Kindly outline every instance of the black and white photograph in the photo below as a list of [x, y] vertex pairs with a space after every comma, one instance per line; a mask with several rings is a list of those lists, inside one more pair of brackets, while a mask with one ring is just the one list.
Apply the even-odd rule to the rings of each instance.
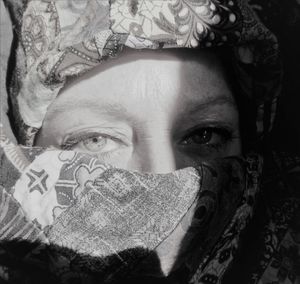
[[4, 0], [0, 4], [0, 283], [26, 284], [300, 284], [300, 0]]

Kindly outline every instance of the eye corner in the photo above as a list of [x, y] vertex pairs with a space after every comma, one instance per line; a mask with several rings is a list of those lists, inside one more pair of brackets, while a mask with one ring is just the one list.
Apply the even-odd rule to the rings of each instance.
[[182, 138], [179, 140], [178, 144], [181, 148], [181, 151], [185, 152], [189, 155], [196, 155], [200, 157], [206, 158], [211, 157], [216, 157], [227, 150], [233, 140], [235, 131], [231, 126], [215, 125], [198, 125], [186, 131]]

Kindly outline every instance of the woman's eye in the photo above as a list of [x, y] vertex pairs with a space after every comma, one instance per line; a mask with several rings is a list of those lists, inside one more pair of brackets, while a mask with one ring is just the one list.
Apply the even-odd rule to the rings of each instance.
[[107, 145], [109, 141], [108, 142], [108, 138], [100, 136], [96, 137], [94, 137], [86, 139], [81, 142], [80, 142], [78, 146], [80, 146], [80, 143], [82, 143], [82, 146], [87, 150], [93, 152], [98, 152], [103, 151], [103, 150]]
[[219, 151], [223, 150], [232, 139], [232, 132], [226, 129], [220, 128], [215, 128], [213, 127], [209, 128], [200, 128], [192, 131], [183, 137], [180, 143], [184, 148], [193, 153], [198, 153], [205, 156]]
[[202, 129], [198, 130], [195, 130], [197, 131], [193, 132], [187, 137], [183, 140], [183, 144], [204, 144], [209, 143], [213, 136], [213, 132], [212, 129]]
[[82, 138], [77, 141], [76, 140], [69, 143], [69, 147], [64, 147], [70, 150], [85, 152], [90, 153], [99, 153], [101, 154], [111, 152], [116, 150], [121, 147], [121, 143], [115, 139], [114, 138], [102, 135], [97, 135], [97, 136]]

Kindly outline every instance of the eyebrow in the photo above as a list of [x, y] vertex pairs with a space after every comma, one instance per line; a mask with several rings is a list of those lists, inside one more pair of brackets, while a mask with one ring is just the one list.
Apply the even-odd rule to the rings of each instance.
[[73, 110], [88, 109], [94, 112], [100, 113], [99, 112], [99, 110], [103, 111], [108, 114], [112, 114], [113, 115], [127, 112], [126, 108], [124, 108], [121, 104], [117, 103], [113, 104], [107, 104], [103, 105], [100, 109], [98, 104], [89, 103], [91, 102], [84, 100], [76, 100], [76, 99], [71, 102], [67, 101], [67, 102], [57, 106], [56, 107], [52, 112], [51, 114], [55, 114], [58, 112], [63, 112]]
[[205, 113], [207, 111], [211, 108], [216, 106], [227, 105], [231, 106], [232, 107], [237, 110], [237, 106], [234, 100], [229, 96], [222, 95], [222, 96], [212, 98], [199, 103], [195, 101], [188, 102], [187, 106], [184, 107], [184, 110], [188, 112], [189, 114], [193, 114], [200, 111]]
[[[79, 110], [84, 108], [88, 109], [93, 112], [98, 113], [101, 111], [101, 113], [112, 116], [117, 117], [125, 118], [131, 122], [132, 118], [128, 113], [127, 109], [119, 103], [109, 103], [104, 105], [100, 109], [98, 104], [92, 104], [88, 101], [82, 100], [74, 100], [72, 103], [71, 109], [69, 104], [63, 105], [58, 107], [52, 114], [56, 115], [57, 111], [62, 112], [73, 110]], [[209, 112], [212, 107], [219, 106], [226, 104], [229, 105], [235, 109], [238, 109], [234, 101], [230, 96], [223, 95], [221, 96], [212, 98], [201, 102], [194, 100], [188, 101], [186, 106], [181, 109], [182, 112], [192, 115], [196, 113], [200, 112], [204, 115]], [[178, 109], [181, 107], [179, 105]]]
[[[127, 109], [119, 103], [115, 103], [113, 104], [108, 104], [104, 105], [104, 112], [107, 114], [116, 116], [120, 116], [120, 113], [122, 113], [122, 115], [127, 114]], [[99, 110], [96, 105], [96, 107], [95, 108]]]

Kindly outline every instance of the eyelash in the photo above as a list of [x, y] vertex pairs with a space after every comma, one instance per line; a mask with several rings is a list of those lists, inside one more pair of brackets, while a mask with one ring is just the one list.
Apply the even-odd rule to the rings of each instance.
[[210, 140], [211, 140], [213, 136], [212, 135], [216, 134], [220, 136], [222, 142], [218, 143], [211, 143], [208, 141], [207, 143], [199, 144], [198, 148], [202, 147], [206, 147], [208, 150], [217, 151], [221, 151], [223, 147], [237, 137], [234, 137], [233, 132], [234, 131], [226, 127], [214, 127], [216, 126], [208, 127], [199, 127], [195, 128], [194, 128], [190, 130], [188, 134], [187, 133], [181, 141], [181, 144], [183, 144], [182, 142], [189, 139], [190, 138], [194, 135], [196, 135], [205, 131], [209, 131], [209, 132], [211, 136]]
[[[179, 144], [184, 147], [187, 151], [191, 151], [193, 154], [197, 152], [199, 156], [206, 156], [213, 155], [219, 153], [233, 140], [238, 137], [234, 137], [234, 131], [230, 127], [224, 126], [198, 126], [189, 130], [187, 134], [179, 141]], [[105, 133], [93, 132], [88, 133], [81, 133], [73, 135], [64, 140], [60, 147], [61, 149], [66, 150], [72, 150], [74, 146], [87, 139], [100, 136], [116, 141], [121, 144], [125, 144], [122, 139], [111, 135]], [[205, 143], [182, 143], [185, 141], [192, 138], [196, 135], [202, 134], [208, 130], [210, 137], [209, 141]], [[113, 154], [112, 152], [101, 152], [92, 154], [95, 156], [102, 159], [110, 159]], [[218, 135], [220, 140], [216, 143], [209, 142], [215, 137], [212, 135]]]
[[108, 138], [112, 140], [117, 141], [121, 143], [123, 143], [122, 140], [117, 137], [116, 137], [106, 134], [94, 132], [90, 132], [90, 133], [77, 134], [72, 137], [65, 139], [63, 143], [59, 147], [63, 150], [70, 150], [77, 144], [87, 139], [88, 139], [101, 136], [104, 138]]

